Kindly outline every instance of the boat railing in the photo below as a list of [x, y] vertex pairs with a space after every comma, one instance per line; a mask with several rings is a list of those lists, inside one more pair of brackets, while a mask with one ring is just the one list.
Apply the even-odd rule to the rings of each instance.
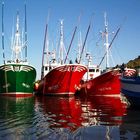
[[19, 60], [21, 61], [16, 61], [16, 62], [13, 60], [9, 60], [5, 63], [10, 64], [28, 64], [28, 62], [27, 61]]
[[137, 76], [137, 72], [136, 69], [129, 68], [125, 68], [122, 74], [123, 77], [128, 78], [133, 78]]

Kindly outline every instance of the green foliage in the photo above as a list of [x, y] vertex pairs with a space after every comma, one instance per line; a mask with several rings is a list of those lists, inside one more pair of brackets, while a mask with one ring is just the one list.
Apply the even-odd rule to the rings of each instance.
[[119, 68], [117, 67], [122, 68], [126, 68], [124, 67], [133, 68], [140, 67], [140, 56], [139, 56], [133, 60], [131, 60], [127, 63], [126, 64], [122, 63], [122, 65], [116, 65], [115, 68]]
[[133, 60], [131, 60], [125, 65], [130, 68], [134, 68], [140, 66], [140, 56], [139, 56]]

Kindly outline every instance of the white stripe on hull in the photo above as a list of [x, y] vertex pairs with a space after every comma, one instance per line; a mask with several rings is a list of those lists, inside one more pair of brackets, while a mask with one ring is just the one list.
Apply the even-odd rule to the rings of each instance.
[[13, 95], [17, 95], [26, 94], [24, 95], [30, 94], [34, 94], [32, 93], [20, 92], [8, 92], [6, 93], [0, 93], [0, 95], [3, 95], [5, 94], [8, 95], [6, 94], [10, 95], [8, 94]]
[[92, 96], [97, 96], [110, 97], [116, 97], [120, 98], [120, 94], [105, 94], [107, 95], [100, 94], [96, 94]]
[[48, 93], [44, 95], [74, 95], [76, 93], [70, 92], [63, 92], [61, 93]]

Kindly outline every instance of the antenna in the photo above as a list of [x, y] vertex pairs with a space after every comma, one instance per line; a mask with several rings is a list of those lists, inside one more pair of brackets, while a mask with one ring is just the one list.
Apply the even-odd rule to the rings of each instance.
[[3, 62], [5, 65], [5, 59], [4, 46], [4, 2], [2, 2], [2, 42], [3, 56]]
[[105, 27], [108, 26], [107, 17], [107, 15], [105, 11], [104, 14], [104, 23]]

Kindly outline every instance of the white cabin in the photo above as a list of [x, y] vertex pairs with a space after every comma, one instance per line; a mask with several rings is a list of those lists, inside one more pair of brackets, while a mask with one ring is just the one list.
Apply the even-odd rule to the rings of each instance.
[[93, 79], [101, 74], [101, 69], [96, 65], [91, 64], [92, 60], [92, 58], [89, 52], [88, 54], [87, 52], [86, 57], [88, 62], [87, 67], [87, 71], [83, 77], [82, 81], [83, 79], [85, 81]]
[[94, 65], [89, 65], [91, 66], [87, 66], [88, 71], [87, 71], [83, 77], [84, 82], [85, 81], [93, 79], [101, 74], [101, 70], [98, 66]]

